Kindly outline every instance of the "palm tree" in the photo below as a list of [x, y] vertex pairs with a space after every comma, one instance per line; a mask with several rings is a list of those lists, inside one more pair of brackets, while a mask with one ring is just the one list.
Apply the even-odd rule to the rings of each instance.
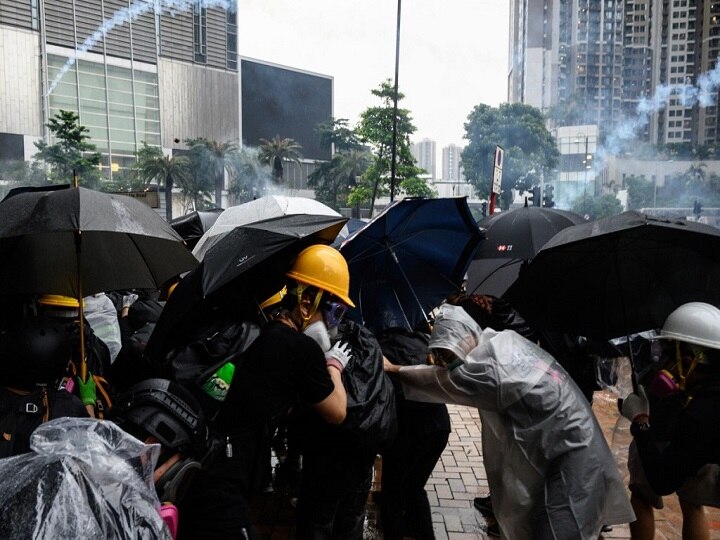
[[279, 184], [283, 182], [284, 170], [283, 161], [289, 161], [300, 164], [301, 152], [302, 148], [293, 138], [281, 138], [278, 134], [270, 140], [264, 139], [260, 139], [261, 144], [259, 148], [259, 159], [273, 168], [274, 181]]
[[205, 163], [209, 173], [214, 180], [215, 188], [215, 204], [219, 209], [222, 205], [222, 193], [224, 186], [224, 181], [225, 171], [232, 173], [231, 167], [232, 159], [238, 152], [239, 148], [237, 143], [233, 141], [220, 142], [203, 138], [185, 140], [191, 150], [196, 149], [201, 149], [200, 157]]
[[136, 174], [148, 185], [154, 180], [160, 185], [165, 185], [165, 195], [166, 219], [168, 222], [172, 220], [172, 191], [175, 181], [184, 180], [189, 173], [189, 162], [186, 156], [165, 156], [160, 148], [147, 145], [143, 140], [143, 146], [136, 154], [138, 161], [135, 167]]
[[258, 155], [258, 149], [249, 147], [242, 147], [232, 159], [231, 166], [233, 171], [228, 189], [232, 202], [246, 202], [254, 199], [262, 195], [264, 186], [270, 178], [270, 173], [266, 164], [260, 162]]

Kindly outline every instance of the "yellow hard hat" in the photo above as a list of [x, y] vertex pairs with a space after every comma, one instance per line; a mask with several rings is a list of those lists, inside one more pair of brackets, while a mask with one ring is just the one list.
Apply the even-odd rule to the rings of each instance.
[[287, 293], [287, 287], [283, 287], [282, 289], [270, 297], [260, 304], [260, 308], [264, 310], [265, 309], [280, 303]]
[[[77, 298], [60, 295], [50, 294], [41, 295], [38, 301], [41, 305], [55, 307], [72, 308], [79, 309], [79, 303]], [[85, 304], [83, 300], [83, 307]]]
[[286, 276], [304, 284], [313, 286], [337, 296], [351, 307], [356, 307], [349, 297], [349, 270], [346, 260], [339, 251], [329, 246], [317, 244], [304, 249], [298, 256]]

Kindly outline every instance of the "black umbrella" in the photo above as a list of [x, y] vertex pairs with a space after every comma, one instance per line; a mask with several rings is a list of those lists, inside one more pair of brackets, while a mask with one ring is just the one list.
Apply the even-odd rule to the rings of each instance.
[[468, 266], [482, 237], [468, 207], [466, 198], [421, 199], [409, 198], [394, 202], [365, 226], [354, 233], [342, 244], [340, 250], [347, 260], [350, 271], [350, 296], [358, 307], [349, 313], [374, 331], [392, 327], [403, 327], [412, 331], [446, 296], [459, 290]]
[[528, 206], [526, 201], [525, 206], [496, 214], [482, 219], [477, 223], [485, 231], [486, 239], [478, 249], [474, 261], [469, 265], [467, 288], [469, 292], [502, 296], [507, 289], [517, 278], [522, 263], [531, 260], [547, 241], [564, 228], [585, 222], [584, 218], [572, 212], [542, 207]]
[[313, 244], [331, 244], [348, 219], [340, 216], [293, 214], [269, 219], [241, 226], [215, 237], [199, 266], [192, 272], [182, 279], [169, 299], [158, 322], [145, 351], [154, 363], [161, 363], [167, 351], [171, 350], [191, 333], [222, 313], [231, 312], [238, 317], [254, 318], [261, 302], [279, 290], [284, 283], [286, 273], [292, 261], [302, 249]]
[[572, 212], [544, 207], [528, 206], [526, 202], [524, 207], [501, 212], [484, 218], [478, 222], [478, 226], [485, 229], [486, 239], [476, 252], [475, 259], [486, 259], [499, 258], [529, 260], [533, 258], [538, 252], [554, 235], [567, 227], [587, 222], [583, 217]]
[[215, 222], [224, 210], [216, 208], [208, 211], [195, 211], [172, 220], [170, 223], [171, 227], [184, 239], [187, 245], [188, 249], [192, 250], [202, 236]]
[[132, 288], [158, 288], [172, 278], [197, 266], [198, 262], [185, 247], [182, 240], [152, 208], [130, 197], [66, 186], [12, 190], [0, 204], [0, 295], [52, 293], [79, 298], [99, 292]]
[[539, 326], [584, 336], [608, 339], [661, 327], [669, 313], [685, 302], [696, 301], [720, 304], [720, 229], [697, 223], [656, 219], [631, 210], [618, 215], [564, 229], [549, 241], [521, 273], [518, 280], [505, 295], [521, 313]]

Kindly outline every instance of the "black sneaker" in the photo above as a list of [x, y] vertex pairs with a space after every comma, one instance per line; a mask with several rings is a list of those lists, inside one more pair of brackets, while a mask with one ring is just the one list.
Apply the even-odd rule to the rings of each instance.
[[484, 497], [478, 497], [474, 498], [473, 503], [474, 507], [482, 513], [485, 514], [493, 514], [493, 510], [491, 501], [491, 497], [489, 495]]
[[613, 527], [609, 525], [603, 525], [601, 529], [601, 532], [611, 532], [613, 531]]

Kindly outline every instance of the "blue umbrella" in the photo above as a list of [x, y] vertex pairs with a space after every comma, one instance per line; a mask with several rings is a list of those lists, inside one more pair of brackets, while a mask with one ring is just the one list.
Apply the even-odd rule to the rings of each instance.
[[409, 198], [394, 202], [366, 225], [347, 238], [339, 249], [348, 262], [350, 273], [350, 295], [358, 307], [350, 312], [350, 316], [377, 332], [390, 327], [402, 327], [412, 331], [423, 321], [427, 321], [429, 313], [448, 295], [459, 290], [470, 262], [482, 238], [464, 197], [431, 199]]

